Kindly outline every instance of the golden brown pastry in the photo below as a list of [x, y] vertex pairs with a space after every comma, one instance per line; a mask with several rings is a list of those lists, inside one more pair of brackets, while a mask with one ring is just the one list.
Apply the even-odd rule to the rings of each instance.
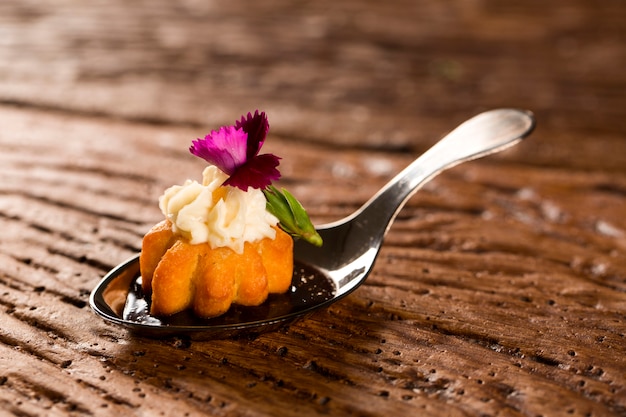
[[280, 192], [271, 182], [280, 178], [278, 167], [280, 158], [272, 154], [258, 154], [270, 127], [265, 112], [256, 111], [253, 116], [250, 112], [231, 126], [225, 126], [191, 143], [190, 152], [209, 163], [202, 173], [202, 183], [190, 180], [167, 189], [159, 199], [159, 206], [166, 219], [152, 228], [143, 239], [140, 263], [143, 291], [151, 297], [151, 314], [159, 316], [171, 315], [192, 308], [197, 316], [208, 318], [224, 314], [233, 303], [248, 306], [261, 305], [267, 298], [269, 293], [284, 293], [290, 288], [293, 271], [293, 235], [319, 246], [322, 242], [304, 209], [296, 199], [284, 189]]
[[143, 290], [152, 297], [150, 313], [157, 316], [167, 316], [191, 308], [197, 316], [205, 318], [218, 316], [226, 312], [233, 303], [248, 306], [260, 305], [266, 300], [269, 293], [282, 293], [288, 290], [291, 284], [293, 269], [293, 239], [278, 227], [274, 227], [276, 234], [275, 239], [266, 238], [252, 243], [246, 242], [242, 253], [238, 253], [228, 247], [220, 247], [212, 249], [208, 243], [191, 244], [184, 238], [173, 233], [171, 222], [164, 220], [153, 227], [143, 239], [140, 263]]

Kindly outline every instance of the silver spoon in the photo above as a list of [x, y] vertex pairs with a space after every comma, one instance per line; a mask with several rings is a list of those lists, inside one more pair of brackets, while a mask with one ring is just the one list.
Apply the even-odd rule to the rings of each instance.
[[318, 248], [302, 241], [296, 241], [294, 247], [295, 268], [292, 289], [287, 294], [273, 295], [260, 307], [246, 307], [234, 306], [224, 315], [213, 319], [201, 320], [186, 312], [164, 319], [149, 316], [149, 301], [141, 292], [138, 261], [138, 255], [115, 268], [106, 275], [91, 294], [90, 303], [95, 312], [108, 320], [125, 326], [136, 333], [151, 337], [188, 336], [198, 339], [227, 337], [246, 332], [257, 332], [273, 330], [292, 320], [334, 303], [356, 289], [367, 277], [372, 269], [386, 234], [397, 214], [409, 198], [429, 180], [444, 170], [463, 162], [498, 152], [515, 144], [531, 133], [536, 123], [531, 112], [513, 109], [498, 109], [482, 113], [464, 122], [403, 170], [357, 211], [340, 221], [317, 227], [325, 245]]

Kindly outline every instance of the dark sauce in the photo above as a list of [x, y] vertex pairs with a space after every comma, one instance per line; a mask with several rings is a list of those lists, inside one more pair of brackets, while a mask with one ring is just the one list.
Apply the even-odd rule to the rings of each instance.
[[189, 326], [193, 327], [210, 326], [229, 326], [268, 322], [298, 315], [333, 298], [336, 292], [335, 284], [324, 274], [315, 268], [296, 261], [290, 289], [285, 294], [270, 294], [267, 300], [259, 306], [250, 307], [233, 304], [227, 312], [219, 317], [204, 319], [195, 316], [191, 310], [184, 311], [168, 317], [155, 317], [149, 314], [150, 304], [150, 299], [149, 295], [144, 294], [141, 288], [141, 277], [136, 278], [131, 284], [126, 301], [122, 317], [125, 320], [145, 325], [164, 326]]

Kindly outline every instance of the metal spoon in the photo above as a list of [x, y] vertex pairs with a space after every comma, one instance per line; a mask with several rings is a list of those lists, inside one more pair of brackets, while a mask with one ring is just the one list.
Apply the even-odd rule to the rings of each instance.
[[276, 329], [285, 323], [335, 302], [355, 290], [371, 272], [385, 235], [405, 202], [429, 180], [441, 172], [460, 163], [500, 151], [515, 144], [532, 132], [536, 123], [531, 112], [512, 109], [498, 109], [479, 114], [460, 125], [402, 171], [357, 211], [344, 219], [317, 228], [325, 244], [319, 248], [298, 240], [294, 246], [295, 269], [292, 289], [287, 294], [273, 295], [260, 307], [233, 306], [225, 315], [213, 319], [201, 320], [186, 312], [164, 319], [152, 318], [148, 312], [149, 301], [141, 292], [137, 255], [109, 272], [92, 292], [90, 303], [95, 312], [110, 321], [126, 326], [132, 331], [147, 336], [188, 336], [199, 339], [227, 337], [246, 332], [258, 332]]

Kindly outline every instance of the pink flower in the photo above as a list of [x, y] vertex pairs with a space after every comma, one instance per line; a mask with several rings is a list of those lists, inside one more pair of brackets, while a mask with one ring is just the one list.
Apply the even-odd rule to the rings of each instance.
[[256, 110], [254, 116], [250, 113], [243, 117], [232, 126], [223, 127], [206, 135], [204, 139], [198, 139], [192, 142], [190, 152], [225, 172], [229, 177], [224, 184], [239, 188], [245, 191], [250, 187], [261, 189], [265, 188], [280, 177], [280, 173], [277, 168], [280, 158], [272, 154], [258, 155], [269, 129], [269, 125], [265, 112], [260, 113]]

